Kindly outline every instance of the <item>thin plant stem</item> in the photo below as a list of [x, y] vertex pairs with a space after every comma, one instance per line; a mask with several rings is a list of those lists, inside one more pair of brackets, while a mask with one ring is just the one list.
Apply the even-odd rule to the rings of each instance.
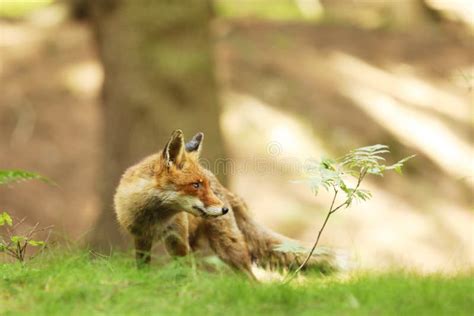
[[334, 190], [334, 193], [331, 205], [328, 212], [323, 224], [318, 233], [317, 238], [310, 252], [305, 259], [299, 266], [289, 277], [285, 282], [286, 283], [290, 282], [299, 272], [307, 263], [310, 259], [315, 250], [316, 247], [318, 243], [322, 233], [328, 221], [330, 216], [332, 213], [332, 209], [333, 207], [338, 194], [338, 190]]
[[352, 198], [355, 192], [356, 192], [360, 185], [367, 172], [367, 169], [362, 169], [359, 175], [357, 183], [355, 188], [350, 194], [344, 202], [334, 208], [334, 205], [339, 191], [334, 187], [334, 193], [330, 208], [322, 225], [319, 231], [316, 239], [310, 251], [303, 262], [293, 273], [289, 274], [287, 279], [283, 283], [288, 283], [295, 278], [298, 273], [303, 269], [308, 262], [312, 256], [319, 242], [321, 236], [326, 226], [331, 215], [344, 206], [349, 204], [349, 202]]

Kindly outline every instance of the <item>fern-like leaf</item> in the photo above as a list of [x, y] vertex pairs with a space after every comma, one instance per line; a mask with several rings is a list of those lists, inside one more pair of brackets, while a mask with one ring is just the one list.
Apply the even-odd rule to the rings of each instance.
[[36, 173], [22, 170], [0, 170], [0, 185], [15, 183], [30, 180], [39, 180], [49, 184], [54, 185], [55, 183], [51, 180]]

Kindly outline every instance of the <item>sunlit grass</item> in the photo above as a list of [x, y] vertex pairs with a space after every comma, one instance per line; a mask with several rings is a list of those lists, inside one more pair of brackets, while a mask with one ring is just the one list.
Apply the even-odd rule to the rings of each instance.
[[115, 255], [110, 258], [94, 257], [85, 252], [52, 252], [23, 266], [19, 264], [0, 264], [0, 315], [205, 315], [409, 315], [471, 315], [473, 302], [474, 279], [472, 275], [462, 275], [451, 277], [436, 275], [423, 277], [413, 273], [357, 274], [348, 278], [309, 276], [306, 283], [298, 285], [284, 285], [279, 283], [257, 284], [226, 270], [218, 272], [208, 272], [192, 266], [192, 260], [183, 260], [165, 264], [156, 264], [148, 270], [136, 271], [131, 256]]

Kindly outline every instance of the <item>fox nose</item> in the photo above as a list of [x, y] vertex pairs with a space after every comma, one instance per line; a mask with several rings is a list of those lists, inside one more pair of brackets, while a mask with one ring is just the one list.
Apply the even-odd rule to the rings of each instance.
[[229, 210], [227, 207], [223, 207], [222, 210], [223, 215], [227, 214]]

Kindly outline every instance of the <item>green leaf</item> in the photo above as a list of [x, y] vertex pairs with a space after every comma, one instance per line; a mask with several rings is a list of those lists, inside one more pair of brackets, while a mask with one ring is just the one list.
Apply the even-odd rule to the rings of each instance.
[[393, 170], [400, 173], [404, 163], [415, 156], [410, 156], [403, 159], [392, 165], [388, 166], [384, 164], [385, 158], [380, 155], [390, 153], [388, 145], [377, 144], [369, 146], [362, 147], [352, 150], [347, 154], [336, 160], [328, 159], [323, 159], [319, 162], [315, 160], [309, 160], [305, 162], [305, 169], [307, 176], [306, 182], [309, 184], [313, 192], [317, 195], [320, 189], [323, 188], [328, 191], [344, 192], [346, 199], [344, 203], [346, 207], [351, 206], [354, 201], [366, 201], [372, 197], [370, 191], [360, 190], [354, 191], [355, 189], [347, 187], [345, 180], [347, 176], [351, 176], [360, 181], [362, 176], [366, 174], [371, 174], [383, 177], [384, 171]]
[[402, 174], [402, 168], [407, 161], [415, 157], [417, 155], [412, 155], [402, 159], [394, 164], [389, 166], [385, 166], [385, 169], [388, 170], [393, 170], [398, 173], [401, 174]]
[[43, 241], [30, 240], [26, 242], [28, 243], [28, 244], [32, 246], [44, 246], [45, 244], [45, 242]]
[[0, 185], [13, 183], [30, 180], [35, 180], [33, 179], [39, 180], [52, 185], [56, 184], [51, 180], [36, 173], [22, 170], [0, 170]]
[[394, 167], [394, 171], [399, 174], [402, 175], [402, 166], [398, 165]]
[[309, 160], [305, 162], [305, 171], [307, 178], [306, 180], [296, 182], [304, 182], [308, 183], [312, 191], [316, 196], [321, 188], [321, 187], [328, 191], [332, 188], [337, 188], [341, 183], [343, 174], [342, 170], [335, 160], [328, 159], [324, 159], [320, 161], [313, 160]]
[[320, 166], [325, 169], [335, 171], [336, 169], [336, 161], [335, 161], [331, 159], [325, 158], [320, 162]]
[[4, 213], [0, 214], [0, 226], [4, 226], [6, 223], [8, 226], [12, 226], [13, 225], [13, 221], [11, 217], [7, 212], [2, 212]]
[[18, 244], [23, 242], [27, 239], [23, 236], [12, 236], [10, 239], [13, 243]]
[[367, 169], [367, 173], [376, 175], [383, 176], [383, 171], [381, 167], [382, 166], [374, 166], [376, 167], [369, 168]]
[[274, 247], [273, 250], [280, 252], [289, 253], [308, 253], [309, 249], [307, 248], [302, 246], [296, 242], [291, 240], [285, 240], [284, 242]]
[[400, 168], [408, 161], [417, 156], [415, 155], [411, 155], [409, 156], [404, 158], [397, 162], [395, 165], [399, 166]]
[[354, 192], [354, 196], [358, 199], [362, 201], [366, 201], [370, 199], [372, 196], [371, 192], [367, 190], [358, 189], [358, 190]]

